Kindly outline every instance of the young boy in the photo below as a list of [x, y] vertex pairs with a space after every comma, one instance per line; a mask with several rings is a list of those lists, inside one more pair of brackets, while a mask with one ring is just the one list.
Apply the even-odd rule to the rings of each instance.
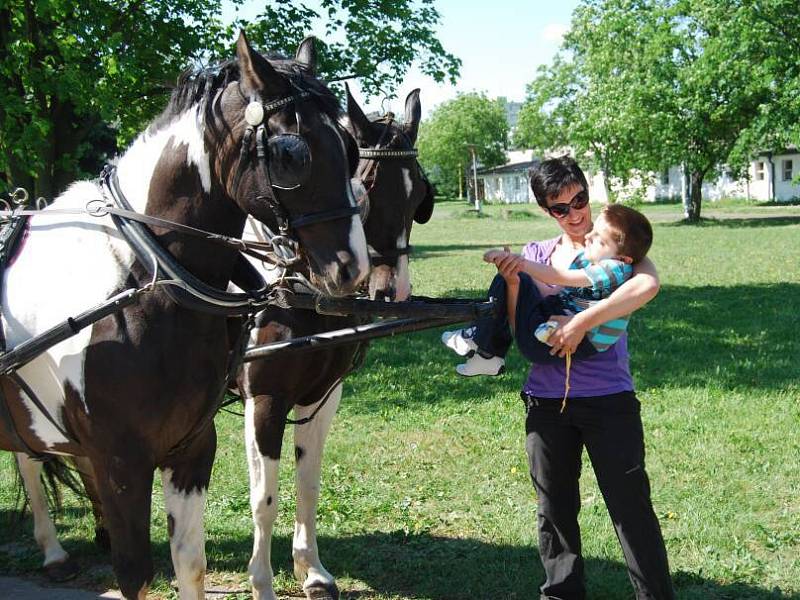
[[[565, 360], [551, 354], [546, 340], [559, 323], [548, 318], [552, 315], [576, 314], [605, 298], [633, 275], [632, 266], [645, 257], [652, 243], [652, 228], [646, 217], [637, 211], [623, 205], [613, 204], [605, 207], [587, 235], [585, 248], [575, 257], [568, 269], [561, 269], [527, 260], [506, 250], [491, 250], [485, 253], [484, 260], [494, 264], [507, 276], [519, 276], [519, 286], [509, 286], [499, 274], [490, 286], [490, 293], [500, 304], [499, 315], [490, 322], [478, 326], [504, 328], [510, 325], [520, 351], [531, 363], [550, 364]], [[477, 354], [466, 363], [457, 367], [457, 373], [467, 376], [484, 374], [495, 375], [501, 373], [504, 360], [496, 355], [498, 347], [491, 349], [481, 348], [462, 330], [458, 332], [445, 332], [441, 341], [461, 355]], [[626, 330], [628, 321], [627, 316], [603, 324], [589, 331], [572, 355], [581, 359], [606, 350], [613, 345]], [[565, 286], [557, 295], [543, 296], [531, 277], [544, 284]], [[483, 331], [483, 339], [498, 337]], [[504, 354], [502, 339], [499, 343], [499, 353]]]

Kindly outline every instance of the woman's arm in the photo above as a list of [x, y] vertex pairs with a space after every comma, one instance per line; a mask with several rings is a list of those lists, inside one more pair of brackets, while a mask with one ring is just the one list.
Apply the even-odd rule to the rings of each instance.
[[571, 318], [558, 319], [562, 324], [551, 336], [548, 342], [553, 345], [552, 354], [565, 355], [567, 350], [573, 352], [587, 331], [606, 322], [629, 314], [639, 309], [656, 296], [660, 288], [660, 282], [655, 265], [646, 258], [634, 266], [634, 275], [607, 298]]

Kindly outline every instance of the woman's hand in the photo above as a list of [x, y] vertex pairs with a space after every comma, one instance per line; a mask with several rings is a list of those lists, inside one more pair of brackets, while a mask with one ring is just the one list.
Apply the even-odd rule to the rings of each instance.
[[566, 356], [567, 352], [574, 353], [584, 337], [587, 330], [582, 327], [580, 319], [576, 319], [575, 316], [552, 315], [548, 319], [559, 322], [559, 327], [551, 333], [548, 342], [552, 347], [550, 354], [557, 355], [562, 358]]

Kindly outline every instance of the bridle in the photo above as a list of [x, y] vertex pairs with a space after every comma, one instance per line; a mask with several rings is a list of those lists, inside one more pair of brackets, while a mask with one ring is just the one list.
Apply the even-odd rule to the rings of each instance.
[[[232, 195], [236, 196], [242, 175], [252, 156], [252, 142], [255, 137], [256, 165], [260, 176], [267, 184], [255, 199], [266, 204], [272, 212], [278, 227], [278, 233], [274, 232], [264, 223], [262, 227], [278, 258], [277, 265], [281, 267], [289, 267], [300, 260], [299, 241], [294, 233], [301, 228], [320, 223], [347, 218], [359, 213], [357, 205], [308, 213], [292, 217], [274, 193], [274, 189], [293, 190], [302, 187], [311, 169], [311, 155], [307, 144], [300, 133], [300, 115], [296, 108], [300, 101], [311, 96], [310, 92], [298, 89], [294, 94], [264, 104], [260, 99], [252, 99], [245, 109], [245, 120], [247, 124], [240, 149], [238, 165], [232, 184]], [[275, 181], [271, 169], [270, 159], [272, 146], [277, 144], [280, 139], [291, 139], [301, 148], [305, 149], [307, 160], [304, 167], [307, 172], [299, 175], [296, 182]], [[295, 104], [295, 110], [297, 129], [296, 133], [269, 135], [268, 117], [290, 104]]]
[[[416, 161], [418, 150], [413, 145], [402, 130], [397, 129], [391, 138], [394, 114], [390, 112], [376, 122], [383, 122], [385, 126], [378, 141], [373, 148], [359, 148], [359, 158], [367, 160], [358, 166], [355, 177], [363, 183], [365, 191], [362, 202], [366, 203], [366, 207], [361, 210], [362, 222], [366, 220], [369, 210], [369, 196], [375, 185], [380, 161], [412, 158]], [[379, 252], [371, 246], [368, 247], [370, 258], [373, 266], [385, 264], [387, 260], [396, 260], [401, 256], [410, 254], [412, 248], [408, 244], [404, 247]], [[409, 149], [396, 149], [392, 147], [398, 139], [404, 140]]]

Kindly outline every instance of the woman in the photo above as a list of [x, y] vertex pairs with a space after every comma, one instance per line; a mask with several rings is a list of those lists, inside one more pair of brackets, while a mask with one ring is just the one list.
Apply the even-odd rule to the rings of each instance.
[[[622, 547], [632, 583], [638, 599], [670, 600], [674, 598], [666, 553], [660, 527], [652, 507], [648, 477], [645, 470], [645, 452], [639, 402], [635, 394], [629, 367], [627, 336], [623, 335], [612, 348], [571, 365], [569, 392], [565, 411], [561, 412], [566, 374], [566, 362], [552, 365], [533, 364], [521, 394], [526, 406], [526, 447], [532, 480], [538, 496], [539, 551], [547, 578], [540, 588], [542, 598], [581, 600], [586, 596], [578, 517], [580, 506], [579, 483], [582, 449], [586, 447], [602, 493]], [[555, 239], [525, 245], [522, 258], [567, 269], [593, 227], [586, 178], [574, 159], [563, 157], [544, 161], [531, 173], [531, 187], [540, 206], [553, 217], [563, 233]], [[552, 317], [562, 324], [548, 340], [559, 357], [575, 350], [588, 329], [638, 310], [658, 293], [659, 283], [654, 265], [647, 259], [636, 265], [634, 276], [606, 299], [572, 317]], [[471, 340], [461, 332], [455, 333], [461, 343], [472, 345], [477, 352], [471, 362], [493, 354], [502, 356], [511, 339], [507, 322], [478, 322]], [[516, 293], [521, 258], [512, 256], [497, 265], [510, 297]], [[540, 286], [543, 295], [555, 293], [559, 288]]]

